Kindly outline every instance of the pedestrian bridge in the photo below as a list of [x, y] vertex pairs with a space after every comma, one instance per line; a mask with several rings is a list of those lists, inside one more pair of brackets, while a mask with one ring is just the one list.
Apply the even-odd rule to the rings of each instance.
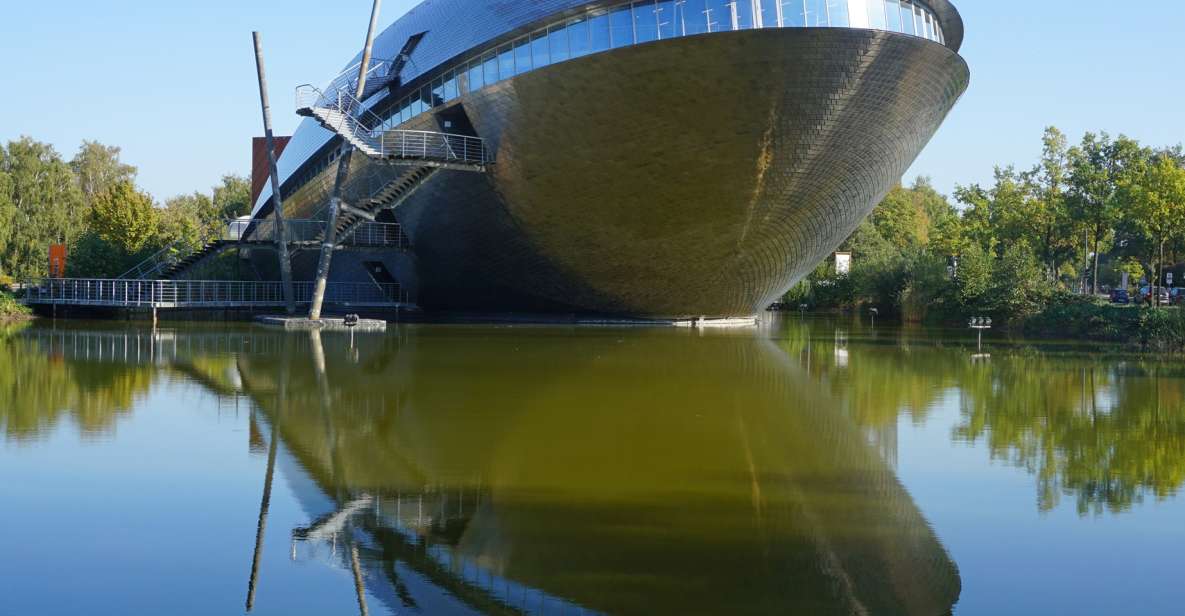
[[[286, 305], [281, 282], [266, 282], [185, 280], [88, 279], [41, 279], [24, 285], [23, 303], [33, 306], [83, 306], [125, 309], [245, 309], [282, 308]], [[405, 293], [398, 284], [362, 283], [331, 283], [326, 284], [325, 302], [346, 308], [397, 308], [410, 306]], [[297, 304], [311, 304], [314, 282], [293, 282], [294, 299]]]

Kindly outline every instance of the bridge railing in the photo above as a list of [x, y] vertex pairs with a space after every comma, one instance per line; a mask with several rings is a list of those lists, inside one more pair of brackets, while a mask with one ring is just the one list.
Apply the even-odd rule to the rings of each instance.
[[[229, 308], [280, 307], [285, 305], [281, 282], [174, 280], [81, 279], [38, 279], [25, 283], [23, 300], [28, 304], [91, 306], [126, 308]], [[398, 284], [371, 283], [327, 283], [325, 302], [341, 304], [385, 306], [408, 302], [406, 295]], [[314, 282], [294, 282], [294, 292], [297, 303], [310, 303], [313, 291]]]

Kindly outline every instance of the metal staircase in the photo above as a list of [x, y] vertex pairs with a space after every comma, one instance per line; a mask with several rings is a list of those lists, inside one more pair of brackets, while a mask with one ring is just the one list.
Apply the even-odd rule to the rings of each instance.
[[[174, 280], [210, 259], [220, 255], [229, 249], [246, 246], [273, 247], [277, 236], [277, 225], [273, 219], [252, 220], [246, 227], [222, 236], [215, 235], [196, 248], [179, 242], [153, 254], [119, 277], [118, 280]], [[347, 224], [338, 224], [338, 245], [366, 249], [406, 250], [410, 244], [399, 223], [375, 223], [359, 215], [343, 216], [339, 219]], [[284, 235], [288, 244], [295, 250], [319, 247], [324, 236], [324, 220], [295, 219], [284, 222]], [[368, 201], [364, 210], [377, 212], [392, 203], [396, 204], [414, 191], [414, 186], [410, 187], [398, 180], [381, 202]], [[232, 229], [242, 221], [229, 220], [226, 229]], [[400, 177], [420, 176], [415, 170]]]
[[339, 87], [335, 87], [324, 93], [318, 88], [307, 84], [296, 88], [297, 114], [315, 119], [320, 125], [332, 131], [369, 157], [389, 164], [437, 167], [465, 171], [484, 172], [493, 161], [487, 153], [483, 138], [440, 132], [394, 129], [387, 129], [384, 120], [365, 107], [362, 103]]

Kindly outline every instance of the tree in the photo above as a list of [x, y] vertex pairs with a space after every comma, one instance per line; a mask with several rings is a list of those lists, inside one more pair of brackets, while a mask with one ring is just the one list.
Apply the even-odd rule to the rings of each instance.
[[26, 137], [8, 143], [6, 148], [0, 148], [0, 175], [6, 178], [0, 182], [0, 189], [4, 194], [0, 199], [0, 221], [6, 228], [0, 230], [3, 244], [0, 248], [0, 270], [16, 277], [31, 277], [45, 275], [47, 268], [48, 246], [53, 243], [70, 243], [85, 229], [83, 199], [71, 169], [51, 146]]
[[1154, 238], [1157, 248], [1154, 288], [1159, 286], [1163, 269], [1164, 249], [1166, 242], [1181, 236], [1185, 222], [1185, 170], [1170, 156], [1160, 156], [1155, 161], [1143, 164], [1138, 173], [1128, 180], [1124, 191], [1130, 194], [1132, 206], [1131, 211], [1133, 221], [1150, 237]]
[[1122, 135], [1113, 141], [1105, 132], [1099, 135], [1087, 132], [1080, 145], [1070, 149], [1066, 155], [1069, 162], [1068, 203], [1070, 214], [1083, 225], [1093, 263], [1087, 267], [1093, 271], [1093, 278], [1089, 285], [1092, 294], [1098, 292], [1098, 267], [1103, 243], [1119, 221], [1125, 205], [1120, 188], [1125, 179], [1148, 154], [1137, 142]]
[[1073, 230], [1074, 224], [1067, 207], [1066, 184], [1068, 179], [1067, 138], [1055, 127], [1047, 127], [1043, 136], [1043, 148], [1040, 162], [1031, 174], [1036, 183], [1034, 198], [1031, 203], [1030, 216], [1035, 233], [1031, 241], [1039, 257], [1048, 269], [1053, 281], [1059, 281], [1062, 264], [1072, 259], [1077, 250]]
[[95, 141], [83, 141], [77, 153], [70, 162], [70, 166], [76, 177], [78, 185], [88, 206], [93, 205], [95, 198], [116, 184], [122, 182], [134, 182], [138, 170], [134, 166], [122, 163], [120, 159], [121, 147], [107, 146]]
[[235, 174], [228, 174], [223, 176], [219, 185], [214, 188], [213, 203], [215, 209], [222, 218], [234, 218], [246, 215], [251, 213], [253, 206], [250, 199], [251, 193], [251, 187], [249, 179], [243, 176]]
[[90, 226], [98, 237], [128, 254], [137, 253], [158, 234], [158, 212], [154, 207], [151, 197], [137, 190], [130, 181], [120, 181], [95, 197], [90, 214]]

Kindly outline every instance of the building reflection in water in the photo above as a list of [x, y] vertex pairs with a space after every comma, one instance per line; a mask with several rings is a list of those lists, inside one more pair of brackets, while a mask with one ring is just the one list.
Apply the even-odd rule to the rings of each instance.
[[[956, 567], [880, 455], [825, 391], [777, 346], [754, 333], [616, 332], [607, 330], [408, 328], [393, 337], [358, 339], [358, 364], [348, 360], [348, 340], [338, 336], [284, 337], [281, 353], [240, 354], [235, 358], [244, 389], [258, 407], [252, 430], [280, 447], [279, 466], [314, 522], [292, 531], [292, 558], [325, 560], [355, 573], [356, 586], [391, 609], [548, 613], [762, 613], [795, 609], [818, 613], [947, 613], [958, 598], [960, 582]], [[359, 591], [359, 610], [369, 609]]]

